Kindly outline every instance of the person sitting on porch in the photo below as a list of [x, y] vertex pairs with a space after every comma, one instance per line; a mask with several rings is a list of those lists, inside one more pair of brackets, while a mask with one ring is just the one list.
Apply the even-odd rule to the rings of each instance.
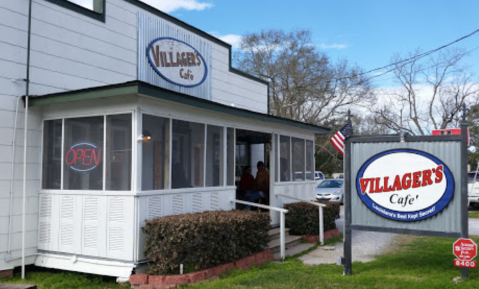
[[247, 200], [247, 196], [249, 191], [251, 190], [253, 186], [254, 178], [252, 174], [252, 170], [251, 166], [245, 166], [243, 173], [240, 180], [240, 185], [241, 199], [246, 200]]
[[[257, 180], [254, 180], [251, 190], [250, 189], [246, 195], [248, 203], [249, 202], [255, 203], [257, 202], [261, 204], [262, 202], [263, 204], [262, 200], [265, 200], [265, 196], [263, 192], [258, 189], [258, 184]], [[245, 210], [250, 210], [252, 206], [248, 205], [246, 207], [245, 205]]]

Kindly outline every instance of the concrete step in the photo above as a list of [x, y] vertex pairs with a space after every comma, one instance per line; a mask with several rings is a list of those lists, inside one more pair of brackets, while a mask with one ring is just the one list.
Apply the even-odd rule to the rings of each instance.
[[[270, 241], [281, 238], [280, 237], [280, 228], [274, 228], [276, 229], [272, 229], [268, 232], [270, 239]], [[289, 235], [289, 228], [286, 228], [285, 230], [285, 234], [288, 235]]]
[[[285, 238], [285, 247], [286, 249], [291, 248], [297, 245], [302, 243], [302, 237], [300, 236], [296, 236], [286, 235]], [[274, 254], [280, 251], [280, 238], [272, 240], [268, 243], [268, 248], [270, 248], [272, 254]]]
[[[290, 248], [285, 250], [285, 256], [292, 256], [307, 250], [314, 246], [316, 244], [306, 243], [302, 243]], [[278, 250], [278, 252], [273, 254], [275, 260], [281, 260], [280, 252]]]

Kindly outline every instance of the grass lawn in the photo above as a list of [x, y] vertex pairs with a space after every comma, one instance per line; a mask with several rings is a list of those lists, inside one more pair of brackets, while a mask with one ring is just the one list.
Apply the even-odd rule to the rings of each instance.
[[468, 218], [471, 218], [478, 219], [479, 215], [479, 211], [469, 211], [468, 214]]
[[[469, 270], [469, 279], [456, 285], [452, 279], [461, 275], [461, 269], [453, 266], [454, 255], [452, 253], [452, 244], [457, 239], [447, 238], [425, 237], [417, 237], [411, 242], [400, 246], [399, 251], [378, 257], [376, 261], [365, 263], [353, 263], [353, 276], [342, 276], [343, 268], [335, 265], [304, 266], [299, 259], [289, 259], [284, 263], [270, 263], [263, 266], [246, 271], [235, 270], [230, 275], [220, 279], [203, 282], [187, 288], [205, 289], [210, 288], [273, 288], [277, 289], [284, 288], [295, 288], [299, 289], [316, 288], [441, 288], [479, 288], [479, 268]], [[475, 243], [479, 242], [479, 238], [475, 238]]]
[[[353, 276], [342, 276], [343, 268], [336, 265], [305, 266], [298, 258], [289, 258], [283, 263], [271, 263], [245, 271], [235, 270], [219, 279], [202, 282], [188, 288], [197, 289], [220, 288], [232, 288], [236, 289], [251, 288], [257, 289], [264, 288], [278, 289], [285, 288], [295, 288], [299, 289], [318, 288], [416, 288], [424, 289], [429, 288], [479, 288], [479, 268], [469, 269], [469, 278], [456, 285], [452, 280], [456, 277], [461, 276], [461, 269], [453, 266], [452, 244], [457, 239], [449, 238], [427, 237], [414, 237], [413, 241], [400, 245], [398, 249], [393, 252], [378, 257], [376, 261], [365, 263], [353, 263]], [[115, 279], [85, 274], [71, 273], [58, 271], [34, 272], [27, 270], [27, 281], [22, 281], [18, 272], [14, 279], [2, 279], [1, 281], [7, 283], [25, 283], [36, 284], [39, 289], [53, 288], [57, 289], [64, 288], [120, 288], [115, 282]], [[479, 238], [473, 238], [475, 242], [479, 243]], [[129, 288], [128, 284], [122, 288]]]
[[37, 289], [89, 289], [130, 288], [129, 283], [123, 284], [121, 288], [116, 282], [116, 278], [110, 277], [106, 277], [95, 275], [56, 270], [45, 269], [32, 266], [26, 266], [26, 280], [21, 280], [21, 272], [16, 267], [14, 278], [6, 278], [0, 279], [0, 283], [28, 284], [37, 285]]

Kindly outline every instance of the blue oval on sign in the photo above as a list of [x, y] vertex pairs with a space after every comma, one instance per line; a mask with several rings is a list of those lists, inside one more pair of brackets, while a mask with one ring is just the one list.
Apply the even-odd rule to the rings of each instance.
[[399, 221], [415, 221], [425, 219], [435, 215], [445, 208], [452, 199], [454, 192], [454, 179], [449, 169], [442, 161], [428, 153], [412, 149], [395, 149], [382, 152], [373, 156], [362, 165], [356, 178], [356, 186], [358, 194], [364, 204], [375, 213], [387, 218]]
[[207, 70], [207, 66], [204, 58], [194, 47], [182, 41], [173, 38], [165, 37], [161, 37], [151, 42], [148, 46], [146, 52], [149, 62], [153, 69], [164, 79], [174, 84], [186, 87], [194, 87], [203, 83], [206, 79], [208, 71]]

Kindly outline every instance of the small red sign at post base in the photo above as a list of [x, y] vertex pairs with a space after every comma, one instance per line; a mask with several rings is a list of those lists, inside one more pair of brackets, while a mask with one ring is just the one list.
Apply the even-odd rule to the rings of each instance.
[[454, 262], [454, 266], [458, 267], [475, 268], [477, 267], [477, 262], [475, 261], [467, 261], [455, 259]]
[[[455, 260], [454, 265], [458, 267], [464, 267], [475, 268], [477, 263], [472, 261], [477, 255], [477, 245], [471, 239], [459, 238], [453, 245], [453, 254], [460, 260]], [[472, 267], [471, 263], [474, 263]]]

